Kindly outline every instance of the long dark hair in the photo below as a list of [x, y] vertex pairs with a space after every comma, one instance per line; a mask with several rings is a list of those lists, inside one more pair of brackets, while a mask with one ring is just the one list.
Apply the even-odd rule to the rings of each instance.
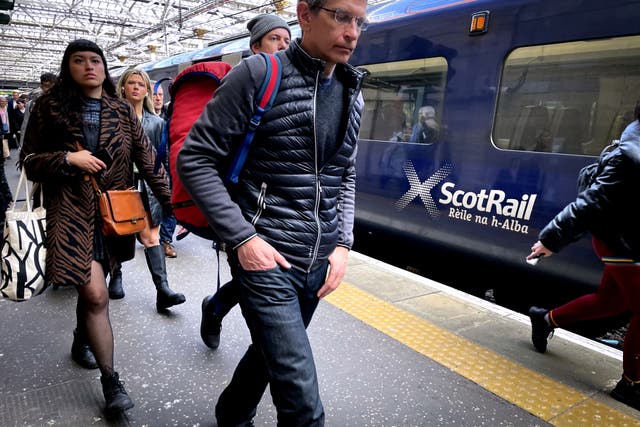
[[56, 82], [49, 91], [41, 96], [36, 108], [42, 108], [46, 105], [55, 122], [65, 127], [74, 126], [79, 127], [82, 123], [83, 91], [79, 84], [72, 78], [69, 64], [72, 53], [83, 51], [90, 51], [99, 55], [104, 65], [105, 79], [102, 85], [103, 90], [108, 96], [116, 97], [116, 90], [108, 70], [106, 59], [102, 50], [98, 45], [91, 41], [83, 39], [78, 39], [69, 43], [64, 53], [61, 64], [59, 77]]

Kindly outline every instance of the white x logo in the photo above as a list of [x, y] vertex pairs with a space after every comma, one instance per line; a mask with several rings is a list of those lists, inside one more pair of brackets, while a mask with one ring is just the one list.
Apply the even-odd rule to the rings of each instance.
[[431, 195], [431, 190], [451, 173], [453, 167], [449, 164], [445, 164], [435, 173], [425, 181], [421, 182], [411, 161], [405, 161], [403, 168], [411, 188], [397, 201], [395, 205], [397, 210], [402, 210], [417, 197], [420, 197], [428, 212], [432, 218], [436, 218], [441, 214], [435, 203]]

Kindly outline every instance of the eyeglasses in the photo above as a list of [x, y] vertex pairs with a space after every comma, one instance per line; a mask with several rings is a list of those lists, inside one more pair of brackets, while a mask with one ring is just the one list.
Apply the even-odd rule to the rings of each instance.
[[318, 6], [318, 8], [323, 10], [329, 12], [333, 13], [334, 19], [337, 23], [344, 25], [351, 25], [354, 20], [359, 31], [366, 31], [369, 24], [364, 17], [358, 17], [354, 16], [347, 12], [341, 9], [331, 9], [323, 7]]

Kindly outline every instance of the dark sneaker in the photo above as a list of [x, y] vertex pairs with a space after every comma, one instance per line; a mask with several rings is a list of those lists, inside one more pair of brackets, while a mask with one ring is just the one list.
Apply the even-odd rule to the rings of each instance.
[[74, 335], [71, 351], [72, 360], [76, 362], [79, 365], [86, 369], [97, 369], [98, 365], [90, 347], [86, 339], [80, 336], [76, 329], [73, 333]]
[[547, 340], [552, 333], [554, 328], [549, 325], [545, 319], [545, 316], [548, 312], [548, 310], [534, 306], [529, 309], [529, 316], [531, 320], [532, 330], [532, 341], [536, 350], [541, 353], [545, 353], [547, 348]]
[[629, 381], [623, 377], [617, 384], [615, 388], [611, 392], [611, 396], [615, 399], [635, 409], [640, 411], [640, 384], [635, 384]]
[[101, 377], [103, 392], [106, 403], [105, 411], [106, 415], [111, 417], [134, 407], [134, 403], [129, 397], [124, 388], [124, 383], [119, 380], [119, 376], [117, 372], [113, 372], [111, 375]]
[[200, 328], [200, 332], [202, 340], [210, 349], [218, 349], [220, 341], [221, 325], [222, 319], [211, 311], [208, 306], [213, 298], [213, 294], [204, 298], [202, 304], [202, 315]]

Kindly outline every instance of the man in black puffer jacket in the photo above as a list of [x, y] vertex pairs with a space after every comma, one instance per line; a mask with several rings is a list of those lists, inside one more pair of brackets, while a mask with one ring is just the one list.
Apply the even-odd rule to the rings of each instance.
[[306, 330], [319, 301], [338, 286], [344, 275], [348, 252], [353, 242], [356, 144], [363, 104], [360, 90], [364, 74], [347, 64], [365, 23], [367, 0], [299, 0], [297, 10], [303, 37], [292, 42], [287, 50], [276, 53], [283, 66], [282, 80], [274, 106], [264, 115], [237, 183], [224, 186], [224, 178], [238, 145], [245, 133], [254, 108], [254, 100], [267, 70], [262, 56], [251, 56], [232, 69], [191, 130], [179, 154], [177, 166], [181, 180], [193, 199], [227, 247], [232, 273], [242, 286], [240, 305], [252, 335], [252, 343], [237, 367], [232, 380], [220, 397], [216, 406], [216, 415], [219, 427], [249, 425], [268, 383], [278, 415], [278, 424], [284, 426], [323, 426], [324, 411], [319, 395], [316, 371]]

